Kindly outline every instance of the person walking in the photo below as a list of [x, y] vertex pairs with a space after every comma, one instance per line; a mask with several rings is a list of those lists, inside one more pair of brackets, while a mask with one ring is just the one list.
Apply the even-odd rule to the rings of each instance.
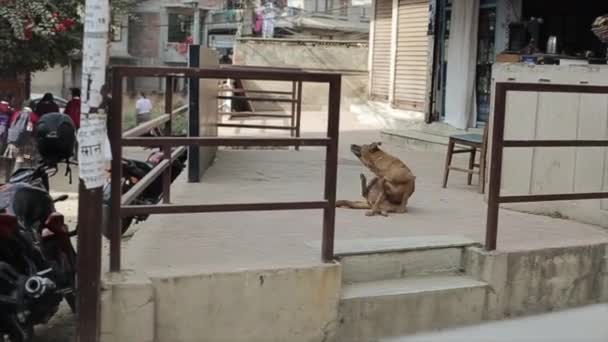
[[[68, 115], [71, 119], [74, 124], [76, 131], [76, 133], [80, 126], [81, 102], [81, 92], [79, 88], [72, 88], [71, 92], [73, 97], [68, 102], [65, 109], [64, 114]], [[74, 149], [74, 159], [78, 162], [78, 142], [76, 138]]]
[[79, 88], [74, 88], [71, 90], [72, 98], [68, 102], [65, 109], [64, 114], [68, 115], [72, 120], [77, 130], [80, 126], [81, 102], [81, 92]]
[[53, 95], [50, 93], [46, 93], [41, 100], [36, 106], [34, 110], [34, 111], [38, 116], [42, 116], [49, 113], [57, 113], [61, 112], [59, 106], [55, 103]]
[[5, 157], [15, 159], [15, 171], [22, 167], [35, 167], [38, 160], [38, 154], [34, 137], [35, 135], [34, 128], [40, 116], [25, 105], [21, 110], [17, 110], [12, 114], [7, 140], [8, 145], [4, 154]]
[[136, 125], [139, 125], [150, 120], [151, 118], [151, 112], [153, 107], [151, 102], [146, 96], [144, 92], [140, 92], [140, 97], [136, 103]]
[[0, 100], [0, 155], [3, 154], [6, 148], [7, 144], [8, 129], [9, 129], [11, 119], [13, 112], [13, 110], [8, 99]]

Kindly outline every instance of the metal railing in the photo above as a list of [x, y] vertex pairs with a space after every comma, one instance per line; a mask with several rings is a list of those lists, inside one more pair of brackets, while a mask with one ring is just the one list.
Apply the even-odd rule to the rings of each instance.
[[[220, 89], [219, 94], [217, 98], [221, 100], [238, 100], [250, 102], [258, 102], [281, 103], [290, 105], [290, 113], [281, 113], [262, 111], [235, 111], [219, 112], [220, 118], [227, 116], [229, 120], [241, 120], [265, 118], [266, 119], [290, 119], [289, 126], [258, 124], [236, 123], [231, 123], [221, 122], [217, 124], [218, 127], [231, 128], [259, 129], [272, 130], [289, 130], [291, 137], [299, 138], [301, 134], [302, 89], [303, 85], [301, 81], [291, 81], [291, 91], [262, 90], [254, 89], [236, 88]], [[236, 85], [242, 84], [242, 81], [237, 79]], [[299, 146], [296, 145], [294, 149], [299, 150]]]
[[[121, 270], [121, 221], [122, 217], [146, 214], [173, 214], [219, 212], [289, 210], [323, 209], [322, 261], [333, 262], [334, 253], [335, 210], [341, 85], [341, 75], [334, 73], [310, 72], [299, 69], [285, 68], [229, 67], [188, 68], [119, 66], [112, 68], [112, 99], [110, 137], [113, 157], [111, 179], [110, 244], [110, 270], [116, 272]], [[138, 137], [151, 128], [165, 124], [165, 132], [171, 132], [171, 115], [166, 114], [150, 122], [122, 133], [122, 97], [123, 77], [161, 77], [166, 79], [167, 89], [165, 103], [165, 112], [170, 113], [172, 106], [172, 82], [176, 77], [195, 79], [231, 79], [277, 81], [325, 83], [329, 85], [328, 121], [326, 137], [316, 138], [287, 137], [283, 138], [248, 137]], [[318, 201], [296, 202], [210, 204], [194, 204], [186, 205], [170, 204], [171, 162], [177, 158], [185, 146], [320, 146], [326, 147], [324, 197]], [[122, 150], [124, 146], [161, 147], [165, 159], [125, 195], [121, 195], [121, 169]], [[149, 184], [162, 175], [163, 185], [163, 204], [151, 205], [132, 205], [131, 203]]]
[[500, 191], [501, 189], [503, 153], [504, 148], [562, 147], [608, 147], [608, 140], [504, 140], [505, 120], [508, 92], [570, 93], [587, 94], [601, 94], [608, 95], [608, 86], [570, 85], [515, 83], [502, 82], [496, 84], [495, 97], [495, 107], [492, 126], [491, 149], [491, 159], [489, 183], [489, 192], [485, 248], [489, 250], [496, 250], [499, 210], [500, 203], [509, 203], [532, 202], [574, 200], [601, 199], [608, 198], [608, 192], [554, 194], [501, 196]]

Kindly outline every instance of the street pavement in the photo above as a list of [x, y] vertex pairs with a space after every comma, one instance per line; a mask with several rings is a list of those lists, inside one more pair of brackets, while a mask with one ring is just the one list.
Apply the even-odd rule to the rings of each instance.
[[433, 333], [381, 340], [378, 342], [608, 342], [608, 304], [598, 304], [575, 309], [534, 316], [494, 322]]

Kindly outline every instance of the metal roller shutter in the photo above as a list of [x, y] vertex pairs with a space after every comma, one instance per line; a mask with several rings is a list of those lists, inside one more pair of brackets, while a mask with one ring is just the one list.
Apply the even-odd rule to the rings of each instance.
[[428, 67], [428, 58], [429, 40], [427, 35], [429, 14], [429, 0], [399, 0], [398, 26], [394, 94], [394, 105], [403, 109], [421, 111], [425, 109], [425, 103], [427, 95]]
[[374, 22], [374, 36], [372, 58], [372, 64], [371, 97], [375, 100], [388, 101], [390, 77], [391, 43], [392, 13], [392, 0], [377, 0], [376, 5], [376, 10]]

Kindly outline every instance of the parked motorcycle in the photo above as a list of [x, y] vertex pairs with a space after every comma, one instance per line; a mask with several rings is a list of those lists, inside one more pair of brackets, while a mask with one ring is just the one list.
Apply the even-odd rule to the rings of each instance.
[[44, 164], [34, 169], [22, 169], [15, 172], [8, 183], [0, 187], [0, 342], [26, 342], [32, 340], [34, 325], [46, 323], [57, 311], [62, 300], [66, 300], [71, 309], [75, 312], [76, 253], [70, 239], [70, 234], [65, 224], [63, 215], [56, 212], [54, 202], [66, 200], [66, 195], [53, 200], [48, 192], [48, 178], [56, 169]]
[[[155, 151], [149, 155], [145, 162], [132, 159], [122, 159], [122, 180], [121, 189], [122, 195], [126, 193], [141, 180], [157, 165], [163, 160], [163, 152], [159, 151]], [[135, 205], [152, 205], [160, 202], [163, 194], [162, 177], [158, 177], [130, 204]], [[109, 218], [110, 212], [111, 188], [109, 180], [105, 185], [103, 191], [103, 218], [104, 236], [109, 237]], [[184, 170], [188, 155], [184, 153], [174, 160], [171, 166], [171, 182], [173, 182], [181, 173]], [[123, 217], [121, 225], [121, 231], [123, 235], [133, 223], [139, 223], [148, 219], [149, 215], [137, 215], [139, 216]]]

